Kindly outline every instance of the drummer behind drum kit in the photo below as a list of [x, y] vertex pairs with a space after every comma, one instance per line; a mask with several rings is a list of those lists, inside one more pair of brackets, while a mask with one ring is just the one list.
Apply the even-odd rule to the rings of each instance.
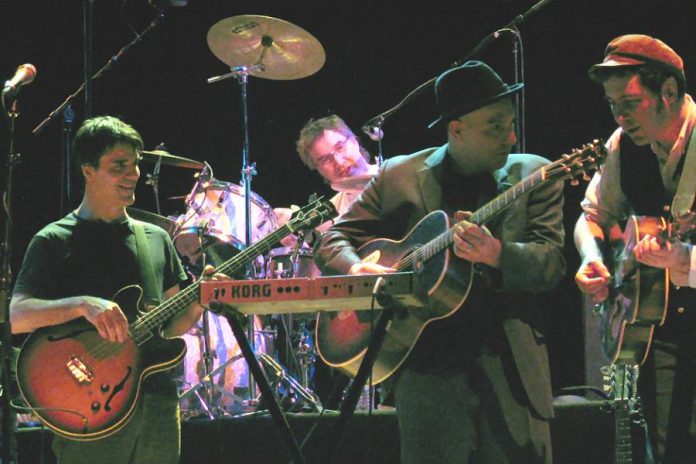
[[[154, 174], [148, 176], [157, 196], [157, 179], [160, 164], [198, 170], [193, 187], [185, 199], [185, 211], [182, 215], [165, 217], [158, 213], [128, 207], [130, 217], [160, 226], [169, 233], [187, 271], [194, 277], [200, 275], [206, 264], [217, 266], [277, 228], [277, 217], [267, 202], [248, 188], [256, 167], [248, 164], [245, 146], [242, 184], [221, 181], [215, 178], [209, 164], [173, 155], [162, 149], [142, 152], [143, 160], [156, 163]], [[226, 319], [206, 310], [196, 326], [183, 336], [189, 349], [179, 373], [182, 419], [198, 417], [211, 418], [251, 411], [255, 407], [257, 391], [249, 376], [248, 368]], [[322, 45], [308, 32], [286, 21], [265, 16], [245, 15], [220, 20], [209, 29], [207, 39], [211, 51], [222, 61], [231, 67], [231, 73], [207, 80], [212, 83], [230, 77], [235, 77], [246, 84], [247, 75], [270, 79], [283, 80], [303, 78], [316, 72], [323, 66], [325, 55]], [[258, 315], [254, 317], [251, 342], [285, 409], [319, 409], [320, 401], [310, 388], [314, 357], [313, 341], [308, 325], [313, 322], [313, 314], [295, 315], [274, 316], [275, 329], [268, 320], [266, 330]], [[297, 246], [272, 249], [268, 255], [259, 257], [246, 273], [232, 278], [266, 279], [315, 276], [319, 274], [309, 248], [299, 240]], [[245, 114], [245, 144], [248, 139]], [[292, 366], [289, 373], [283, 364]]]

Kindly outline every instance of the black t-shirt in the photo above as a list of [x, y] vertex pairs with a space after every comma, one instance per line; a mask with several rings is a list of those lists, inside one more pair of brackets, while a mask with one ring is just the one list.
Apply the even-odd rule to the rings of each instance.
[[[87, 221], [71, 213], [65, 217], [44, 227], [31, 240], [15, 283], [14, 293], [22, 293], [37, 298], [50, 300], [81, 295], [89, 295], [111, 300], [118, 290], [128, 285], [137, 284], [142, 285], [140, 276], [133, 218], [117, 224]], [[170, 237], [158, 226], [142, 223], [153, 267], [155, 288], [161, 302], [164, 291], [186, 281], [186, 276]], [[143, 386], [146, 391], [155, 391], [162, 387], [171, 391], [171, 386], [165, 388], [165, 379], [155, 374]], [[123, 307], [123, 311], [131, 323], [137, 316], [137, 308]]]

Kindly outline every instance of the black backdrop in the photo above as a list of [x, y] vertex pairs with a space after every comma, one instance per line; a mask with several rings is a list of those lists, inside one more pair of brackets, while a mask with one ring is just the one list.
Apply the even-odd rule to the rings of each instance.
[[[173, 154], [210, 162], [218, 179], [237, 183], [240, 177], [242, 137], [240, 87], [233, 79], [211, 85], [205, 79], [229, 70], [207, 47], [206, 31], [218, 20], [244, 14], [266, 15], [283, 19], [306, 29], [320, 41], [326, 52], [326, 65], [313, 76], [289, 82], [249, 78], [250, 156], [259, 169], [251, 188], [272, 206], [303, 204], [311, 192], [330, 193], [317, 174], [303, 167], [294, 150], [295, 137], [305, 120], [336, 112], [357, 130], [367, 119], [391, 107], [415, 87], [445, 70], [452, 62], [466, 55], [482, 38], [528, 10], [535, 2], [531, 0], [398, 0], [338, 2], [312, 1], [189, 0], [186, 7], [168, 9], [163, 22], [113, 65], [113, 69], [93, 84], [93, 114], [118, 114], [141, 131], [148, 149], [163, 141]], [[672, 45], [687, 62], [687, 76], [693, 74], [694, 55], [686, 13], [689, 0], [553, 0], [520, 25], [526, 98], [526, 150], [552, 159], [594, 138], [608, 136], [614, 126], [599, 89], [585, 77], [588, 66], [601, 59], [605, 44], [615, 35], [638, 32], [656, 35]], [[24, 158], [15, 171], [13, 268], [17, 270], [28, 240], [39, 227], [60, 216], [61, 118], [54, 119], [38, 136], [31, 131], [82, 82], [82, 0], [3, 0], [0, 4], [0, 79], [9, 79], [18, 65], [29, 61], [39, 69], [36, 80], [19, 94], [20, 112], [16, 143]], [[561, 285], [546, 298], [554, 387], [583, 383], [581, 300], [571, 280], [578, 261], [572, 242], [572, 230], [582, 189], [567, 187], [566, 208], [568, 274]], [[134, 36], [132, 28], [141, 32], [156, 13], [145, 0], [101, 0], [94, 2], [93, 69], [97, 70]], [[384, 157], [438, 144], [443, 140], [425, 129], [436, 113], [431, 88], [385, 122]], [[187, 194], [193, 184], [192, 171], [164, 166], [159, 180], [163, 214], [181, 213], [182, 201], [167, 198]], [[504, 35], [475, 57], [493, 65], [508, 82], [514, 79], [513, 43]], [[152, 190], [141, 182], [135, 207], [154, 211], [155, 204]], [[0, 125], [0, 152], [8, 148], [7, 122]], [[83, 98], [75, 100], [76, 128], [83, 119]], [[374, 153], [377, 146], [365, 139], [366, 146]], [[152, 168], [145, 164], [142, 177]]]

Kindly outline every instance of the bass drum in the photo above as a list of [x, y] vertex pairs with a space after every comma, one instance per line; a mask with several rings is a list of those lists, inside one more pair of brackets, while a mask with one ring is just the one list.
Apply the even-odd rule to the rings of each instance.
[[[202, 173], [186, 200], [187, 208], [185, 213], [177, 218], [174, 236], [174, 244], [182, 259], [190, 269], [200, 275], [204, 264], [218, 265], [233, 257], [246, 245], [246, 230], [244, 188], [239, 185], [210, 178]], [[252, 244], [276, 229], [276, 218], [272, 208], [258, 195], [252, 192], [250, 206], [251, 238]], [[257, 265], [262, 266], [262, 259]]]
[[[249, 372], [248, 365], [226, 319], [210, 311], [205, 311], [204, 315], [207, 319], [208, 338], [204, 338], [203, 316], [198, 323], [182, 337], [186, 341], [187, 351], [183, 364], [183, 373], [179, 376], [180, 398], [180, 409], [182, 419], [213, 416], [238, 414], [246, 411], [249, 388]], [[259, 316], [254, 316], [254, 348], [257, 353], [266, 353], [266, 341]], [[205, 358], [204, 357], [206, 341], [209, 345], [210, 357], [210, 376], [206, 378]], [[257, 397], [258, 391], [253, 397]]]

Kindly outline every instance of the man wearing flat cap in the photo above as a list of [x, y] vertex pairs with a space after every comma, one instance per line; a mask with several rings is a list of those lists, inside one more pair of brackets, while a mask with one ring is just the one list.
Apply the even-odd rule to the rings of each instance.
[[[615, 38], [606, 47], [604, 60], [589, 69], [590, 78], [603, 86], [605, 96], [618, 127], [607, 142], [608, 154], [601, 172], [594, 175], [582, 203], [584, 212], [576, 224], [575, 241], [583, 262], [576, 275], [577, 285], [597, 303], [608, 299], [611, 276], [601, 246], [607, 237], [621, 236], [620, 228], [631, 215], [664, 218], [667, 223], [689, 224], [696, 186], [696, 142], [694, 138], [696, 107], [691, 97], [685, 93], [686, 81], [682, 58], [661, 40], [646, 35], [630, 34]], [[672, 235], [671, 239], [640, 230], [642, 238], [633, 249], [637, 261], [649, 267], [667, 269], [671, 286], [665, 322], [655, 329], [648, 359], [642, 369], [638, 385], [648, 422], [651, 439], [664, 463], [696, 463], [696, 421], [694, 417], [696, 381], [696, 252], [687, 237]], [[664, 295], [664, 289], [657, 287], [653, 290]], [[641, 297], [646, 302], [650, 297], [648, 292]]]
[[[314, 250], [318, 266], [327, 274], [388, 273], [395, 269], [379, 262], [363, 262], [356, 249], [373, 238], [401, 239], [428, 214], [440, 210], [451, 220], [461, 221], [453, 228], [453, 245], [429, 259], [447, 263], [448, 275], [472, 280], [471, 289], [452, 296], [459, 303], [444, 317], [427, 322], [409, 354], [392, 378], [400, 430], [402, 463], [551, 463], [549, 421], [553, 414], [548, 358], [535, 294], [553, 288], [564, 274], [562, 207], [562, 184], [554, 181], [517, 200], [485, 227], [466, 222], [467, 212], [474, 211], [549, 161], [530, 154], [509, 154], [516, 141], [514, 97], [524, 84], [508, 85], [485, 63], [472, 60], [439, 76], [434, 85], [439, 115], [430, 127], [447, 133], [447, 144], [387, 160], [380, 171], [337, 224], [321, 236]], [[432, 236], [448, 229], [445, 223]], [[396, 320], [389, 330], [394, 332], [399, 324]], [[427, 301], [430, 308], [439, 303]]]

